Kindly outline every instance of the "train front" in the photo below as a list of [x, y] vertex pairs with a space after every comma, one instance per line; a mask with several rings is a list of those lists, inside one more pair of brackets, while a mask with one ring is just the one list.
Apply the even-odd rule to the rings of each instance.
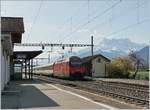
[[72, 56], [70, 59], [69, 66], [70, 64], [70, 69], [69, 67], [70, 73], [70, 77], [73, 78], [81, 78], [85, 76], [85, 68], [82, 64], [82, 62], [81, 58], [80, 58], [76, 56]]

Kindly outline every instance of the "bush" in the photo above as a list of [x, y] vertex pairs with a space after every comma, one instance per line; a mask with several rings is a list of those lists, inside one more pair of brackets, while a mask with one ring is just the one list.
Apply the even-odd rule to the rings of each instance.
[[119, 57], [114, 59], [113, 59], [111, 63], [108, 68], [108, 77], [113, 78], [129, 78], [130, 72], [128, 71], [132, 70], [132, 68], [131, 61], [126, 57]]
[[130, 73], [125, 71], [122, 69], [112, 64], [110, 64], [109, 68], [108, 77], [113, 78], [128, 78], [128, 77]]
[[132, 79], [145, 80], [149, 80], [149, 71], [148, 71], [145, 69], [144, 68], [139, 70], [136, 75], [136, 77], [134, 77], [135, 71], [133, 66], [132, 65], [132, 61], [127, 57], [118, 57], [114, 59], [113, 59], [111, 63], [110, 65], [109, 63], [109, 66], [107, 66], [108, 73], [107, 71], [108, 76], [106, 77], [113, 78], [128, 78]]

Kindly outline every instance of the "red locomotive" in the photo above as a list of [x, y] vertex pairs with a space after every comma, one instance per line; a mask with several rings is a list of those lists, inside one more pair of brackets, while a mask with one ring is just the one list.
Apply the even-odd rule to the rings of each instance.
[[53, 76], [61, 77], [66, 78], [74, 78], [72, 79], [77, 78], [82, 78], [85, 74], [86, 69], [85, 68], [82, 64], [82, 60], [78, 57], [77, 56], [73, 56], [71, 57], [70, 57], [66, 59], [58, 61], [53, 64]]

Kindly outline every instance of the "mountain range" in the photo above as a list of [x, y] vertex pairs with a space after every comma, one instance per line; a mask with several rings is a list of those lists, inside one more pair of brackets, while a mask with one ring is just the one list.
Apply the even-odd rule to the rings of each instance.
[[[94, 46], [94, 54], [101, 54], [109, 58], [113, 58], [119, 56], [123, 56], [128, 55], [131, 50], [136, 51], [137, 51], [145, 47], [146, 46], [145, 44], [141, 44], [130, 41], [132, 40], [126, 39], [110, 39], [104, 38], [99, 44], [99, 45]], [[81, 50], [77, 52], [77, 56], [78, 55], [81, 57], [83, 57], [91, 55], [91, 48], [87, 48], [82, 50]]]
[[[119, 38], [121, 39], [110, 39], [104, 38], [104, 39], [100, 41], [98, 45], [95, 45], [93, 51], [94, 49], [94, 55], [99, 54], [101, 54], [105, 56], [106, 57], [111, 58], [109, 59], [114, 58], [120, 56], [127, 56], [131, 50], [135, 51], [137, 55], [145, 59], [146, 62], [148, 60], [146, 59], [149, 52], [149, 47], [144, 44], [136, 43], [130, 40], [125, 38], [123, 39]], [[64, 57], [67, 57], [75, 55], [76, 56], [80, 56], [82, 58], [88, 56], [92, 55], [91, 54], [91, 48], [89, 47], [90, 48], [85, 48], [80, 50], [76, 52], [68, 53], [66, 52], [64, 55]], [[59, 56], [51, 58], [51, 62], [53, 62], [57, 60], [62, 59], [62, 56], [58, 57]], [[49, 61], [45, 61], [43, 62], [47, 62]]]
[[145, 47], [140, 50], [135, 52], [136, 56], [141, 59], [143, 59], [143, 62], [145, 67], [149, 67], [149, 46], [147, 46]]

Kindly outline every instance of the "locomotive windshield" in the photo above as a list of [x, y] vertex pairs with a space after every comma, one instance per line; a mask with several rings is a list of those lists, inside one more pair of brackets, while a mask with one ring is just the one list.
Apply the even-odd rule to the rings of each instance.
[[77, 61], [79, 62], [75, 61], [74, 62], [70, 62], [70, 65], [73, 67], [77, 67], [81, 66], [81, 62]]
[[70, 60], [70, 66], [74, 67], [78, 67], [82, 65], [81, 59], [78, 57], [71, 57]]

